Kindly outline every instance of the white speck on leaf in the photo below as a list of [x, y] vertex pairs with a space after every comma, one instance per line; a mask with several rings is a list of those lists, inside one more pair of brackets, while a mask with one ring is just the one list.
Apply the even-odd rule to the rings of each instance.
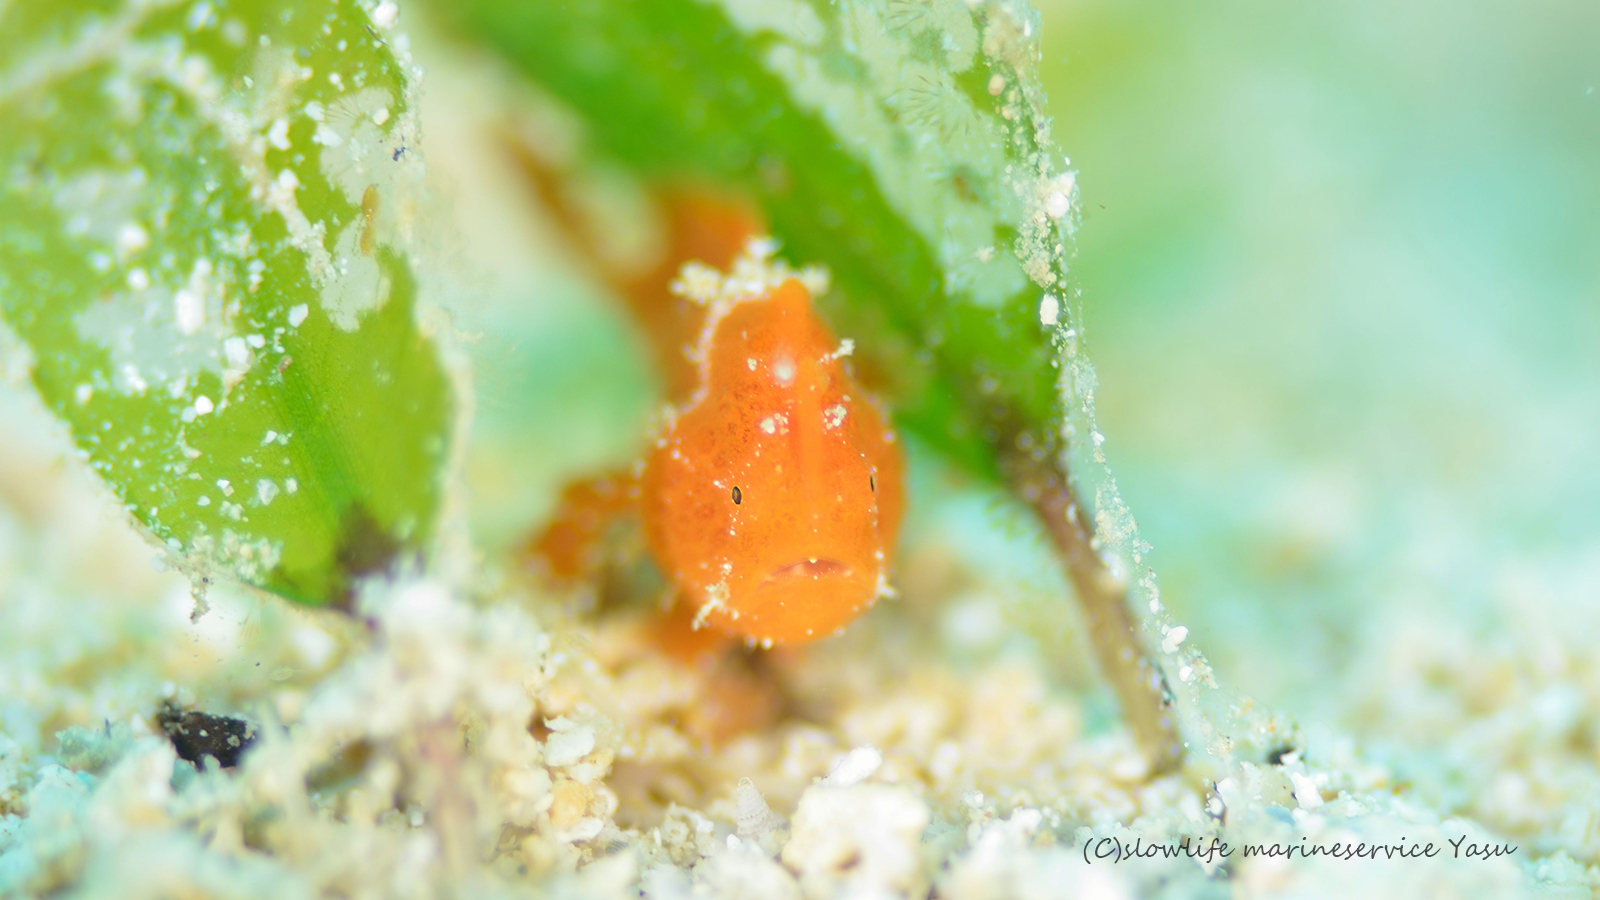
[[206, 297], [210, 275], [212, 270], [209, 260], [201, 259], [195, 262], [187, 285], [174, 293], [174, 317], [180, 333], [186, 336], [194, 335], [204, 326], [206, 318]]
[[189, 31], [198, 31], [215, 23], [214, 10], [209, 2], [201, 2], [194, 5], [190, 10], [186, 18], [186, 25]]
[[143, 250], [149, 246], [150, 238], [146, 230], [136, 223], [126, 223], [119, 230], [116, 237], [116, 251], [119, 256], [124, 257]]
[[244, 339], [239, 337], [231, 337], [224, 340], [224, 351], [228, 366], [235, 369], [243, 369], [248, 367], [250, 360], [250, 351]]
[[1060, 311], [1060, 301], [1052, 294], [1046, 294], [1043, 298], [1040, 305], [1040, 318], [1042, 325], [1053, 326], [1058, 323]]
[[174, 294], [175, 317], [180, 332], [185, 335], [194, 335], [204, 325], [204, 310], [203, 299], [196, 293], [187, 289], [181, 289]]
[[383, 0], [371, 13], [372, 20], [377, 27], [385, 29], [393, 28], [399, 13], [397, 5], [389, 0]]
[[338, 147], [344, 143], [343, 137], [327, 123], [319, 124], [313, 135], [313, 142], [319, 145], [330, 147]]
[[1075, 176], [1071, 173], [1067, 173], [1056, 178], [1051, 187], [1050, 193], [1046, 196], [1045, 207], [1046, 213], [1053, 219], [1059, 219], [1065, 216], [1071, 209], [1071, 199], [1075, 186]]

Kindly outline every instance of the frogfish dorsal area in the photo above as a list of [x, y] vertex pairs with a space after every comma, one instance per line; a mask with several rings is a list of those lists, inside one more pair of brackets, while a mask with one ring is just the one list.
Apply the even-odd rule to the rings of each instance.
[[713, 311], [697, 349], [703, 384], [660, 435], [646, 461], [641, 484], [645, 532], [653, 551], [701, 622], [764, 644], [795, 643], [828, 636], [866, 610], [887, 588], [887, 568], [901, 516], [903, 464], [898, 446], [881, 413], [856, 384], [847, 367], [848, 344], [843, 348], [812, 308], [810, 292], [800, 281], [791, 278], [757, 297], [738, 300]]

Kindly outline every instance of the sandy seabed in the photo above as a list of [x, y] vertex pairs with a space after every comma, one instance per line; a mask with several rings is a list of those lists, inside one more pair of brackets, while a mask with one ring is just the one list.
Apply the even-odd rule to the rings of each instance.
[[[632, 618], [574, 615], [488, 568], [457, 584], [436, 575], [368, 585], [368, 625], [217, 585], [196, 622], [188, 582], [152, 564], [154, 553], [84, 470], [34, 400], [14, 388], [3, 395], [6, 440], [0, 471], [0, 896], [146, 897], [455, 896], [850, 897], [1589, 896], [1598, 883], [1592, 728], [1595, 684], [1509, 654], [1465, 663], [1419, 633], [1390, 685], [1438, 721], [1438, 777], [1420, 784], [1326, 728], [1307, 733], [1238, 696], [1232, 710], [1264, 733], [1237, 735], [1240, 752], [1216, 781], [1181, 775], [1152, 780], [1080, 665], [1050, 665], [1060, 634], [1018, 650], [1017, 616], [929, 532], [903, 564], [904, 593], [837, 639], [762, 664], [785, 696], [778, 720], [708, 749], [687, 733], [708, 683], [647, 649]], [[260, 734], [236, 769], [183, 761], [154, 719], [167, 702], [250, 719]], [[1245, 855], [1247, 845], [1296, 849], [1297, 858]], [[1348, 858], [1297, 857], [1313, 846]]]

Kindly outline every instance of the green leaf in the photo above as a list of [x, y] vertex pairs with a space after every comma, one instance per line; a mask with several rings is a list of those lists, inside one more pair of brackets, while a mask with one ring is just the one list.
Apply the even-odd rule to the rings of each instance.
[[821, 263], [831, 271], [834, 289], [819, 301], [838, 332], [854, 337], [866, 368], [886, 383], [899, 420], [951, 457], [984, 474], [998, 475], [995, 444], [1025, 430], [1040, 444], [1052, 444], [1061, 420], [1054, 323], [1041, 324], [1040, 307], [1048, 288], [1059, 311], [1073, 183], [1061, 178], [1034, 133], [1041, 125], [1032, 88], [1034, 13], [1000, 3], [865, 2], [811, 3], [794, 0], [599, 0], [567, 4], [466, 0], [438, 5], [437, 13], [463, 35], [496, 48], [542, 88], [578, 114], [594, 152], [652, 182], [700, 181], [735, 190], [759, 203], [787, 258], [798, 264]]
[[416, 283], [402, 238], [409, 230], [407, 194], [420, 166], [407, 153], [415, 115], [405, 61], [358, 3], [74, 2], [0, 5], [0, 202], [0, 315], [33, 352], [33, 378], [46, 403], [131, 513], [198, 577], [219, 568], [302, 603], [343, 603], [355, 578], [426, 550], [439, 505], [441, 471], [453, 425], [451, 386], [436, 349], [415, 320]]

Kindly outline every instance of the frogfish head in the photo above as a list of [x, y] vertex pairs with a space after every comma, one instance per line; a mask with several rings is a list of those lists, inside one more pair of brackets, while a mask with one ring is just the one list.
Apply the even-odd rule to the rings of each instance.
[[903, 505], [903, 464], [899, 448], [881, 413], [853, 380], [837, 341], [813, 311], [806, 287], [791, 279], [763, 297], [737, 302], [710, 325], [700, 348], [704, 387], [661, 434], [647, 458], [641, 486], [646, 533], [654, 553], [702, 623], [763, 643], [798, 643], [830, 635], [870, 607], [884, 589]]

